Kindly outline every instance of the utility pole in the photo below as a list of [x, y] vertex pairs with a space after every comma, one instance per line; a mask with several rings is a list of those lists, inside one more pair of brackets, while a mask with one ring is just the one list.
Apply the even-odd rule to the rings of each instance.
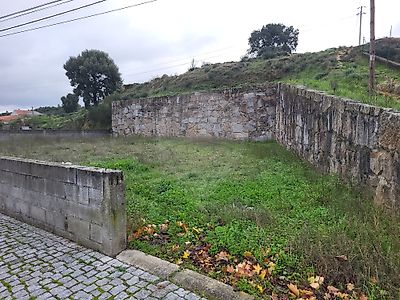
[[392, 26], [391, 24], [390, 33], [390, 37], [392, 37]]
[[369, 91], [370, 95], [373, 95], [375, 91], [375, 56], [376, 52], [375, 43], [375, 0], [370, 0], [370, 52], [369, 73]]
[[358, 9], [361, 11], [356, 15], [358, 16], [359, 14], [360, 18], [359, 33], [359, 45], [361, 45], [362, 29], [362, 16], [367, 13], [363, 12], [363, 8], [367, 8], [364, 6], [360, 6]]

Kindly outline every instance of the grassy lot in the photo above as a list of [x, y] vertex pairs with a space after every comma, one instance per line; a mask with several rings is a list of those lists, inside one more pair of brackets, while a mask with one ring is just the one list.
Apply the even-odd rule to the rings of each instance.
[[82, 164], [121, 169], [125, 174], [130, 246], [163, 258], [201, 271], [255, 295], [268, 299], [267, 294], [290, 295], [299, 298], [311, 293], [321, 300], [327, 292], [327, 299], [362, 299], [362, 293], [370, 299], [400, 299], [400, 239], [399, 216], [386, 214], [371, 205], [371, 198], [360, 189], [343, 184], [334, 177], [323, 175], [274, 142], [236, 142], [207, 140], [158, 139], [129, 138], [123, 139], [59, 140], [37, 140], [29, 142], [29, 148], [26, 141], [0, 142], [0, 154], [19, 156], [58, 161], [69, 161]]

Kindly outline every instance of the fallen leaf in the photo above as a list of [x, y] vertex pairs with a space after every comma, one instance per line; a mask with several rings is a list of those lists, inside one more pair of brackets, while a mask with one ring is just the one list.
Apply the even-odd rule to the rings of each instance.
[[338, 290], [337, 288], [332, 286], [328, 286], [327, 289], [329, 293], [334, 294], [338, 293], [339, 292], [339, 288]]
[[266, 278], [267, 270], [262, 270], [259, 276], [261, 280], [264, 280], [265, 276]]
[[297, 286], [291, 283], [287, 285], [290, 291], [294, 296], [299, 297], [299, 293], [300, 294], [298, 289]]
[[368, 300], [368, 298], [365, 294], [361, 294], [359, 298], [359, 300]]
[[244, 257], [248, 258], [252, 258], [253, 256], [251, 252], [249, 251], [245, 251], [244, 253]]
[[195, 227], [192, 228], [192, 229], [194, 233], [199, 234], [201, 233], [201, 230]]
[[258, 275], [259, 273], [260, 275], [260, 273], [262, 269], [262, 267], [258, 264], [254, 266], [253, 267], [254, 272]]
[[234, 273], [235, 272], [235, 268], [234, 270], [233, 266], [229, 265], [226, 269], [226, 272], [230, 273]]
[[140, 238], [140, 236], [141, 236], [143, 232], [143, 228], [140, 228], [134, 232], [133, 237], [136, 239]]
[[340, 292], [336, 294], [336, 297], [340, 297], [338, 298], [343, 299], [347, 300], [349, 296], [347, 293], [344, 293]]
[[188, 226], [184, 223], [180, 221], [178, 221], [177, 224], [180, 228], [182, 228], [185, 233], [189, 232], [188, 231]]
[[308, 280], [310, 284], [310, 286], [314, 289], [319, 289], [320, 285], [322, 285], [324, 281], [324, 277], [318, 276], [311, 276], [313, 277], [309, 277]]
[[160, 224], [160, 232], [162, 233], [166, 233], [168, 229], [168, 224]]
[[190, 253], [187, 249], [186, 252], [185, 250], [182, 256], [183, 259], [188, 259], [190, 255]]
[[349, 291], [353, 291], [354, 289], [354, 284], [350, 283], [349, 282], [346, 286], [347, 290]]
[[260, 285], [255, 286], [257, 287], [257, 288], [260, 292], [261, 293], [265, 292], [264, 291], [264, 288]]
[[310, 286], [314, 289], [319, 289], [320, 285], [319, 283], [315, 282], [311, 283]]
[[179, 258], [176, 262], [177, 265], [179, 265], [183, 264], [183, 261], [180, 259]]
[[155, 233], [155, 228], [154, 230], [155, 225], [153, 224], [149, 225], [144, 228], [144, 230], [147, 234], [152, 235]]
[[227, 252], [223, 251], [219, 252], [219, 253], [215, 255], [216, 260], [219, 261], [223, 261], [228, 262], [230, 257], [230, 256]]
[[305, 296], [308, 298], [314, 295], [314, 293], [312, 291], [300, 289], [300, 291], [299, 289], [300, 295]]
[[271, 300], [279, 300], [278, 295], [274, 293], [272, 293], [271, 298]]
[[243, 276], [247, 277], [251, 277], [254, 275], [252, 269], [251, 265], [245, 262], [242, 262], [236, 266], [236, 275], [240, 277]]
[[272, 273], [275, 269], [276, 265], [274, 262], [269, 262], [268, 265], [268, 270], [271, 275]]
[[338, 255], [340, 256], [335, 256], [335, 258], [341, 261], [348, 261], [348, 259], [346, 255]]
[[180, 248], [180, 245], [176, 244], [177, 245], [173, 245], [171, 249], [174, 253], [175, 252]]

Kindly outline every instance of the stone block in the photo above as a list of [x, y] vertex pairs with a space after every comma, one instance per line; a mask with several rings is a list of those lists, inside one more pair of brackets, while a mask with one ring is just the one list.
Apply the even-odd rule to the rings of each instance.
[[103, 242], [102, 237], [102, 232], [103, 228], [100, 226], [94, 223], [90, 223], [90, 239], [96, 242], [101, 244]]
[[35, 220], [41, 222], [39, 223], [45, 224], [46, 222], [46, 214], [44, 209], [40, 207], [34, 206], [32, 206], [30, 210], [31, 214], [31, 218]]
[[80, 239], [89, 239], [90, 235], [89, 225], [90, 223], [89, 222], [72, 216], [68, 216], [67, 223], [68, 221], [68, 231], [74, 235], [75, 236], [80, 236]]
[[378, 133], [379, 138], [378, 143], [379, 141], [379, 146], [387, 150], [392, 151], [400, 151], [400, 113], [396, 113], [388, 111], [386, 111], [381, 114], [379, 130], [379, 135]]

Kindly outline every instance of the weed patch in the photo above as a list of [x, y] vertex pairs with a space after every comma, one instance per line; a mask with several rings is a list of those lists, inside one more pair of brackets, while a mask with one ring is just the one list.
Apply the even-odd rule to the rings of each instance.
[[150, 139], [139, 138], [104, 139], [85, 141], [62, 140], [55, 145], [50, 141], [31, 142], [29, 151], [12, 142], [1, 143], [0, 150], [2, 154], [63, 161], [123, 170], [125, 179], [127, 206], [129, 243], [131, 247], [205, 273], [237, 288], [267, 299], [271, 295], [282, 297], [289, 295], [298, 298], [315, 296], [319, 299], [334, 299], [341, 296], [356, 300], [364, 295], [371, 299], [398, 299], [400, 277], [400, 232], [398, 215], [388, 215], [372, 205], [370, 196], [359, 188], [344, 184], [336, 177], [323, 175], [274, 142], [234, 142], [215, 140]]

